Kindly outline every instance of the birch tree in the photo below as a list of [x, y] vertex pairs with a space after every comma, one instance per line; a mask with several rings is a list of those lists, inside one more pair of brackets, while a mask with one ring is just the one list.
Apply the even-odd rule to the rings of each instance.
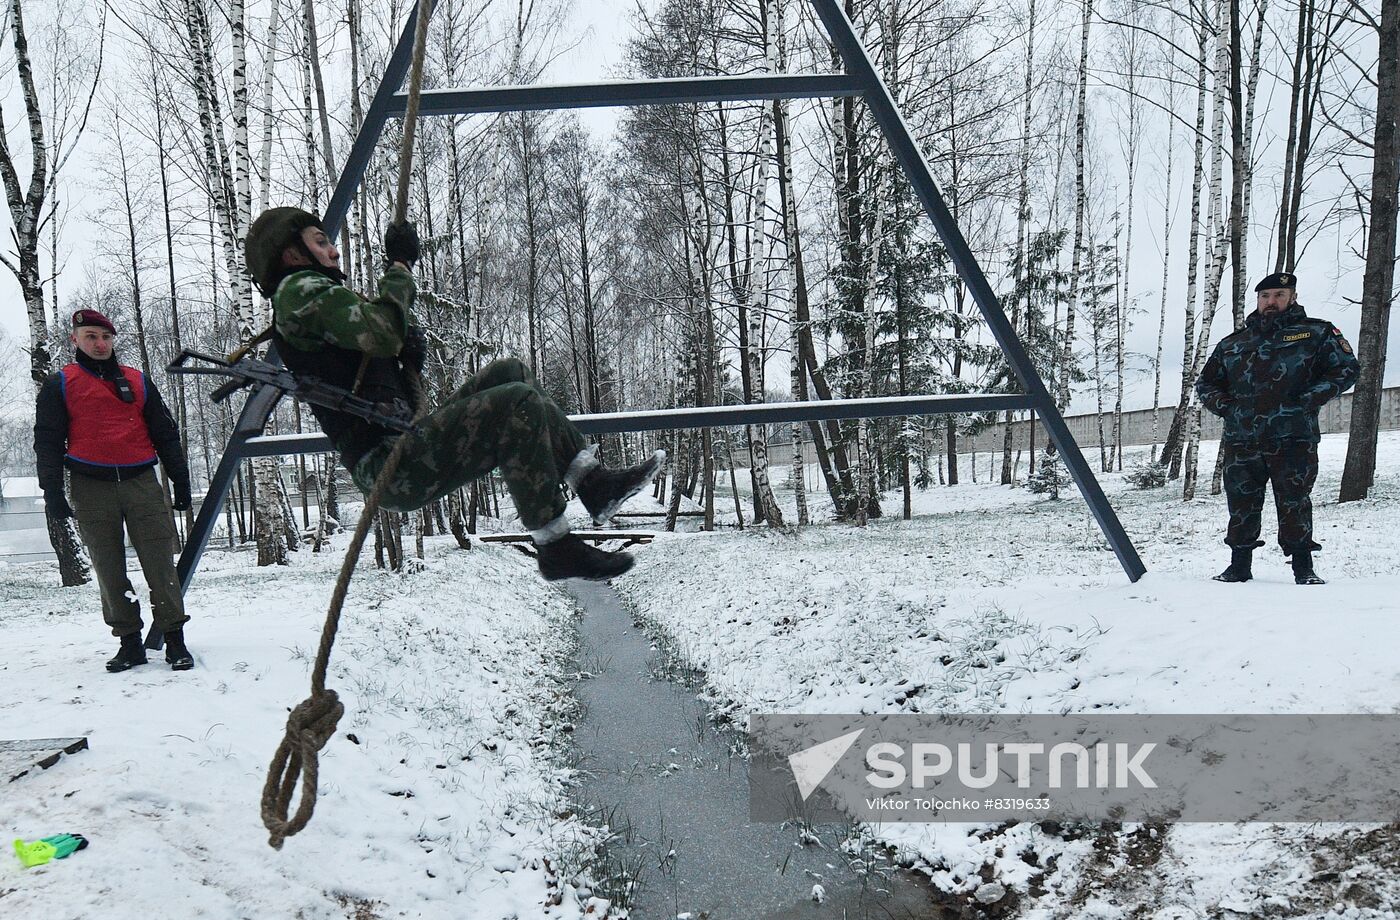
[[[747, 246], [758, 248], [766, 265], [763, 273], [763, 301], [767, 305], [772, 287], [772, 277], [765, 262], [772, 256], [767, 242], [774, 236], [769, 229], [771, 211], [768, 205], [771, 165], [774, 159], [774, 132], [770, 106], [760, 106], [758, 131], [758, 156], [751, 196], [750, 225], [746, 228]], [[752, 469], [756, 493], [764, 521], [771, 527], [783, 527], [784, 519], [769, 482], [766, 425], [760, 424], [749, 427], [753, 458]], [[751, 402], [764, 402], [764, 365], [762, 344], [765, 339], [766, 310], [752, 309], [748, 311], [748, 353], [744, 356], [752, 384]], [[773, 27], [777, 21], [776, 0], [763, 0], [762, 35], [763, 73], [777, 72], [777, 47]]]
[[[1228, 251], [1229, 229], [1223, 208], [1224, 130], [1226, 101], [1229, 94], [1229, 34], [1223, 23], [1226, 17], [1226, 0], [1216, 0], [1212, 31], [1216, 37], [1211, 148], [1210, 177], [1206, 223], [1210, 233], [1206, 249], [1204, 299], [1194, 355], [1189, 366], [1188, 379], [1192, 382], [1198, 377], [1206, 359], [1212, 323], [1219, 303], [1220, 287]], [[1197, 479], [1197, 464], [1201, 425], [1201, 409], [1192, 388], [1187, 399], [1188, 411], [1182, 493], [1184, 502], [1194, 499]]]
[[[1016, 214], [1017, 222], [1017, 238], [1013, 261], [1013, 275], [1017, 289], [1025, 287], [1025, 268], [1028, 263], [1029, 229], [1031, 217], [1030, 194], [1031, 130], [1035, 84], [1033, 78], [1035, 67], [1035, 40], [1037, 21], [1036, 0], [1029, 0], [1027, 11], [1021, 134], [1019, 141], [1019, 160]], [[1011, 457], [1013, 442], [1013, 410], [1007, 409], [1004, 416], [1002, 462], [1000, 480], [1002, 485], [1010, 485], [1013, 480]], [[1012, 296], [1010, 321], [1012, 328], [1019, 331], [1021, 318], [1022, 296]]]
[[1072, 238], [1070, 288], [1063, 337], [1063, 349], [1058, 407], [1062, 413], [1066, 410], [1071, 398], [1070, 383], [1071, 370], [1074, 364], [1075, 319], [1078, 305], [1084, 234], [1084, 220], [1087, 207], [1087, 196], [1085, 180], [1085, 147], [1088, 97], [1087, 88], [1090, 25], [1094, 0], [1082, 0], [1082, 13], [1075, 133], [1074, 233]]
[[[15, 256], [0, 255], [0, 263], [16, 277], [24, 301], [30, 341], [30, 374], [37, 392], [55, 364], [49, 349], [49, 327], [45, 309], [43, 284], [40, 273], [39, 250], [52, 153], [46, 138], [41, 105], [32, 68], [22, 0], [10, 0], [9, 28], [29, 132], [29, 179], [27, 185], [20, 179], [18, 158], [10, 145], [4, 106], [0, 106], [0, 173], [12, 226]], [[60, 580], [65, 587], [83, 584], [90, 580], [90, 563], [78, 537], [74, 520], [47, 516], [48, 536], [59, 562]]]
[[1170, 476], [1176, 479], [1180, 474], [1187, 425], [1192, 399], [1196, 346], [1196, 306], [1199, 293], [1199, 253], [1201, 237], [1201, 206], [1205, 175], [1206, 119], [1208, 92], [1208, 67], [1211, 29], [1203, 12], [1191, 23], [1197, 37], [1196, 74], [1196, 107], [1193, 135], [1191, 210], [1188, 223], [1188, 243], [1186, 293], [1184, 304], [1182, 375], [1179, 396], [1163, 449], [1162, 460], [1170, 464]]
[[[780, 99], [773, 102], [778, 181], [786, 258], [786, 285], [788, 293], [789, 355], [789, 380], [792, 398], [804, 401], [808, 398], [802, 351], [802, 331], [811, 324], [804, 324], [798, 306], [800, 298], [805, 298], [805, 279], [801, 263], [801, 253], [793, 179], [791, 130], [788, 99]], [[797, 523], [802, 526], [811, 522], [806, 492], [803, 450], [803, 425], [795, 422], [791, 426], [792, 469], [790, 473], [796, 506]], [[787, 31], [784, 18], [785, 3], [775, 1], [768, 10], [776, 15], [777, 70], [784, 73], [788, 69], [787, 46]]]

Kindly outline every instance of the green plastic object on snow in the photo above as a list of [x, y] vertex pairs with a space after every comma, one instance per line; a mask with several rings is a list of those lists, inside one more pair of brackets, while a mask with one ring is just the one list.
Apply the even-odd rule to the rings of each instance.
[[87, 846], [88, 842], [82, 835], [68, 834], [59, 834], [28, 843], [18, 839], [14, 840], [14, 848], [17, 856], [26, 868], [45, 864], [54, 859], [62, 859]]

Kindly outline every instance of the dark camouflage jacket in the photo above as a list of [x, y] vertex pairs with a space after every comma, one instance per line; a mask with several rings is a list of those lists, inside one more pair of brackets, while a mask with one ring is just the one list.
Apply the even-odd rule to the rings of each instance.
[[1219, 342], [1195, 386], [1203, 406], [1224, 419], [1224, 441], [1235, 443], [1317, 442], [1320, 438], [1318, 411], [1324, 404], [1352, 387], [1359, 375], [1359, 365], [1350, 346], [1337, 328], [1327, 321], [1308, 317], [1301, 304], [1294, 304], [1281, 313], [1266, 317], [1256, 311], [1248, 316], [1243, 327]]
[[[371, 357], [356, 393], [365, 398], [391, 407], [397, 399], [412, 407], [411, 387], [396, 357], [403, 347], [415, 291], [413, 275], [397, 265], [388, 269], [380, 280], [378, 297], [369, 301], [334, 278], [313, 269], [293, 272], [281, 281], [273, 297], [274, 338], [283, 361], [295, 375], [314, 375], [323, 381], [348, 390], [353, 388], [363, 355]], [[384, 441], [396, 437], [395, 432], [349, 414], [313, 404], [312, 411], [325, 434], [332, 439], [347, 468], [353, 468], [361, 456]]]
[[273, 297], [274, 322], [277, 333], [291, 346], [306, 351], [318, 351], [329, 344], [379, 357], [395, 357], [402, 347], [415, 291], [414, 279], [407, 270], [394, 265], [380, 279], [378, 297], [369, 300], [328, 276], [314, 270], [296, 271], [282, 280]]

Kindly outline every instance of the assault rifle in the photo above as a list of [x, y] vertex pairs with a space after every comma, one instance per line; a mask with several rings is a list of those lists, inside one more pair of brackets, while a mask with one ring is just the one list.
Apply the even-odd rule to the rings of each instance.
[[[417, 432], [411, 410], [403, 400], [395, 400], [391, 403], [370, 401], [344, 388], [327, 383], [312, 375], [295, 376], [289, 370], [254, 357], [243, 356], [232, 362], [220, 357], [186, 349], [168, 365], [167, 372], [177, 374], [212, 375], [230, 377], [229, 381], [216, 388], [210, 395], [213, 402], [221, 402], [239, 390], [249, 386], [262, 385], [272, 386], [309, 404], [328, 408], [361, 418], [375, 425], [402, 433]], [[190, 365], [191, 360], [206, 361], [209, 366]]]

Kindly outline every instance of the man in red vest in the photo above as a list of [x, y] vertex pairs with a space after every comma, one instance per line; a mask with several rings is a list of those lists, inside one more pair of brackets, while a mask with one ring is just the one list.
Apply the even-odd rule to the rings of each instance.
[[[175, 535], [170, 508], [183, 511], [191, 507], [190, 475], [175, 423], [152, 382], [141, 371], [117, 363], [114, 347], [116, 329], [108, 318], [94, 309], [74, 312], [71, 339], [76, 348], [75, 361], [49, 377], [37, 397], [35, 435], [38, 478], [48, 513], [61, 518], [75, 516], [99, 583], [105, 622], [121, 641], [119, 653], [107, 663], [107, 671], [118, 672], [146, 662], [139, 605], [126, 571], [124, 524], [149, 586], [154, 623], [165, 635], [166, 660], [174, 671], [193, 668], [193, 659], [184, 642], [183, 625], [188, 619], [171, 553]], [[169, 505], [153, 468], [158, 459], [173, 485], [174, 501]], [[64, 467], [71, 472], [72, 507], [64, 492]]]

